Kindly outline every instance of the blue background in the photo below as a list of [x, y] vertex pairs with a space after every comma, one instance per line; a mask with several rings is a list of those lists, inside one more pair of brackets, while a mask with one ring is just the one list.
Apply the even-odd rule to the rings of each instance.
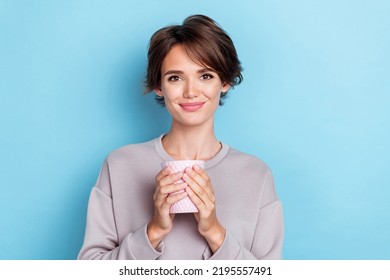
[[240, 150], [257, 155], [270, 165], [274, 173], [278, 193], [284, 205], [285, 223], [284, 258], [289, 259], [390, 259], [390, 75], [390, 2], [385, 0], [355, 1], [338, 0], [256, 1], [172, 1], [5, 1], [0, 2], [0, 219], [0, 259], [75, 259], [82, 243], [88, 197], [105, 156], [112, 150], [129, 143], [147, 141], [168, 130], [170, 121], [169, 115], [153, 101], [153, 95], [142, 95], [148, 41], [153, 32], [166, 25], [180, 23], [188, 15], [202, 13], [213, 17], [233, 38], [244, 67], [244, 82], [232, 91], [224, 106], [217, 112], [216, 131], [221, 140]]

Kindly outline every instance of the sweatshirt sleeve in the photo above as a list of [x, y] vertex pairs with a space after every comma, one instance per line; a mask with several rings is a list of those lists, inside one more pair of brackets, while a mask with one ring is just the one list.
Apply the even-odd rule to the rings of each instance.
[[261, 207], [258, 213], [257, 222], [252, 243], [251, 248], [245, 248], [228, 230], [226, 233], [225, 240], [218, 250], [213, 255], [209, 249], [204, 252], [204, 259], [220, 259], [224, 260], [229, 259], [253, 260], [258, 259], [267, 259], [276, 260], [282, 258], [282, 250], [284, 234], [284, 230], [282, 204], [277, 197], [274, 187], [272, 174], [269, 172], [265, 181], [264, 189], [261, 201]]
[[156, 259], [161, 255], [165, 245], [162, 241], [156, 249], [153, 248], [148, 239], [146, 231], [147, 223], [134, 232], [129, 233], [119, 244], [114, 215], [112, 198], [106, 191], [110, 189], [109, 182], [109, 174], [107, 162], [105, 162], [100, 173], [98, 181], [96, 185], [92, 190], [89, 198], [86, 227], [84, 242], [77, 259], [134, 259], [151, 260]]

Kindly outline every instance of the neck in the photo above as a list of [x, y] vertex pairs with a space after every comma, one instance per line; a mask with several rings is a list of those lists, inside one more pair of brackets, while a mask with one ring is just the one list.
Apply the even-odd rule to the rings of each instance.
[[162, 140], [162, 143], [165, 150], [170, 156], [176, 160], [208, 160], [214, 157], [221, 149], [221, 145], [214, 134], [213, 123], [207, 126], [203, 125], [202, 126], [186, 127], [180, 126], [180, 124], [172, 123], [170, 131], [166, 134]]

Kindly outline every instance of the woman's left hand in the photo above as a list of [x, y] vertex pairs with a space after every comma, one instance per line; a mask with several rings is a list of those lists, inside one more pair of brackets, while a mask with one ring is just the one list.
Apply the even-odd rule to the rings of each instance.
[[213, 188], [209, 177], [203, 169], [196, 165], [192, 168], [186, 168], [183, 179], [189, 187], [185, 188], [188, 195], [200, 212], [194, 214], [198, 224], [198, 230], [208, 243], [214, 254], [222, 244], [225, 238], [226, 230], [219, 222], [216, 215], [215, 198]]

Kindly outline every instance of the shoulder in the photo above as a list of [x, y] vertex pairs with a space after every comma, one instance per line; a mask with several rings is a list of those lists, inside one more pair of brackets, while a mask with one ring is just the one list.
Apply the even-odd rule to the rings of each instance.
[[151, 141], [141, 143], [129, 144], [112, 151], [107, 157], [107, 162], [110, 163], [118, 162], [127, 161], [132, 158], [132, 161], [143, 160], [144, 160], [155, 154], [155, 143], [154, 145], [155, 140], [151, 140]]
[[[267, 205], [278, 199], [275, 188], [274, 184], [274, 180], [272, 172], [269, 166], [262, 160], [256, 156], [241, 152], [235, 149], [230, 148], [227, 159], [228, 159], [228, 167], [231, 168], [231, 172], [237, 172], [234, 174], [239, 174], [239, 178], [245, 178], [247, 188], [253, 185], [252, 191], [254, 195], [259, 190], [261, 194], [261, 206]], [[258, 188], [258, 183], [261, 182], [261, 188]]]
[[255, 171], [259, 172], [263, 174], [268, 174], [272, 173], [270, 168], [263, 160], [258, 157], [254, 155], [249, 154], [230, 147], [229, 150], [228, 154], [226, 155], [226, 159], [227, 163], [233, 167], [245, 170], [251, 171]]
[[[105, 193], [112, 197], [113, 189], [122, 190], [127, 187], [126, 183], [137, 178], [142, 181], [142, 177], [147, 177], [145, 178], [153, 177], [156, 171], [159, 167], [160, 161], [155, 149], [155, 139], [150, 141], [141, 143], [131, 144], [121, 147], [112, 151], [105, 159], [97, 181], [96, 186]], [[149, 176], [150, 171], [153, 175], [153, 176]]]

